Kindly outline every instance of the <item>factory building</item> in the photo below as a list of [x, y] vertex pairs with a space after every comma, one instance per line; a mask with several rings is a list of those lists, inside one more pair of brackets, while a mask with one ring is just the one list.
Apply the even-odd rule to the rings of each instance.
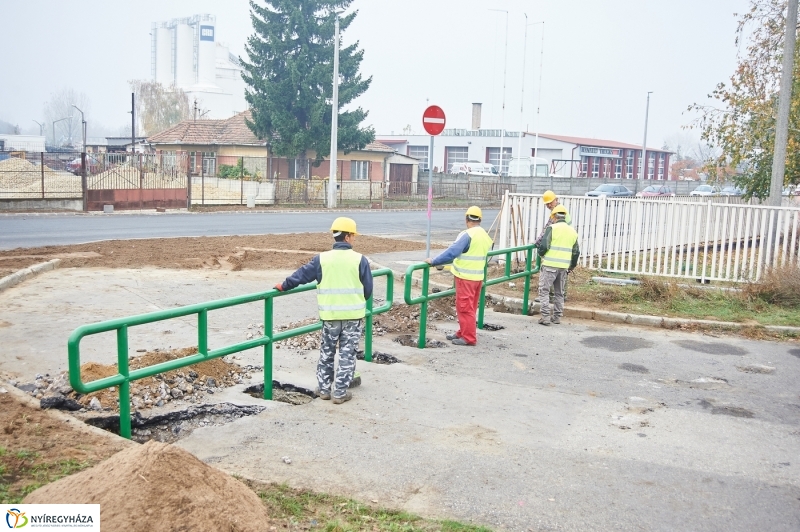
[[248, 108], [244, 97], [245, 85], [241, 77], [242, 68], [237, 58], [229, 52], [229, 48], [216, 39], [216, 16], [204, 14], [162, 22], [153, 23], [151, 31], [151, 78], [167, 87], [175, 86], [187, 93], [191, 107], [196, 105], [203, 118], [226, 119]]

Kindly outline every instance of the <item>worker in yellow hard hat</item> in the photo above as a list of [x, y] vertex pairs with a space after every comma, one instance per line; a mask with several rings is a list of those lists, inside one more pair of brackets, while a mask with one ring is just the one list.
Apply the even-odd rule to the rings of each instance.
[[[546, 229], [555, 222], [554, 208], [561, 206], [566, 213], [564, 220], [567, 225], [572, 225], [572, 220], [570, 215], [566, 208], [560, 205], [558, 198], [552, 190], [546, 190], [542, 196], [542, 200], [546, 207], [551, 211], [545, 226], [540, 234], [534, 242], [538, 246], [544, 236]], [[565, 299], [566, 297], [566, 279], [565, 279], [563, 287]], [[551, 304], [554, 295], [551, 288], [550, 296]], [[539, 296], [537, 296], [534, 301], [540, 302]]]
[[434, 266], [452, 263], [451, 270], [455, 278], [456, 302], [456, 310], [459, 328], [455, 333], [446, 336], [454, 345], [473, 346], [477, 344], [476, 321], [476, 313], [483, 281], [487, 255], [492, 245], [492, 240], [484, 229], [480, 226], [482, 219], [482, 211], [478, 206], [471, 206], [465, 213], [466, 229], [459, 234], [455, 242], [442, 253], [433, 259], [429, 258], [424, 261]]
[[[538, 322], [543, 325], [558, 324], [563, 314], [564, 296], [564, 283], [568, 273], [572, 271], [576, 266], [580, 255], [577, 232], [567, 224], [565, 219], [567, 212], [564, 206], [555, 206], [552, 211], [556, 221], [548, 226], [543, 237], [537, 247], [541, 262], [538, 290], [542, 316]], [[551, 316], [549, 293], [552, 286], [554, 293], [554, 302]]]
[[[372, 296], [373, 280], [368, 259], [352, 249], [357, 234], [355, 221], [346, 217], [335, 218], [330, 230], [335, 241], [332, 250], [317, 255], [274, 288], [280, 291], [286, 291], [307, 283], [317, 281], [317, 299], [319, 316], [322, 321], [320, 356], [317, 367], [318, 394], [321, 399], [328, 400], [332, 398], [335, 405], [351, 400], [353, 394], [348, 390], [355, 373], [356, 352], [361, 334], [362, 323], [366, 310], [366, 301]], [[337, 343], [339, 347], [339, 365], [334, 377], [334, 362]]]

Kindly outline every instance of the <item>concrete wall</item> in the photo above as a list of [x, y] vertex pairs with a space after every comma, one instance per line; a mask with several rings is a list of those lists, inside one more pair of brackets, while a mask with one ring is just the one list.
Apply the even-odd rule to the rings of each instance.
[[43, 210], [58, 210], [79, 211], [83, 211], [83, 202], [81, 198], [75, 199], [10, 199], [2, 198], [0, 201], [0, 211], [23, 211], [27, 212]]

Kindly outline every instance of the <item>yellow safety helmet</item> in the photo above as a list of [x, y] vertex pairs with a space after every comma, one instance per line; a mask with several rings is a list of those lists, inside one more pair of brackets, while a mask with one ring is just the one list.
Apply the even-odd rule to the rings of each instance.
[[558, 205], [552, 209], [551, 214], [553, 216], [560, 214], [566, 216], [568, 212], [566, 208], [562, 205]]
[[346, 217], [337, 217], [333, 222], [330, 231], [334, 233], [339, 232], [344, 232], [353, 234], [357, 234], [356, 229], [356, 223], [353, 219]]
[[546, 190], [542, 196], [542, 201], [546, 204], [551, 202], [557, 198], [556, 194], [551, 190]]
[[477, 206], [472, 206], [467, 209], [466, 214], [467, 217], [482, 219], [482, 210]]

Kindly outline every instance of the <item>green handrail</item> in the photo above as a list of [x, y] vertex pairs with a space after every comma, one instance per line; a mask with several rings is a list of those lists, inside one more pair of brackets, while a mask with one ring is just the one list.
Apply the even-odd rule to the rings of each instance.
[[[316, 281], [284, 292], [273, 289], [267, 291], [106, 321], [81, 326], [74, 330], [68, 340], [68, 363], [70, 384], [77, 393], [86, 394], [115, 386], [119, 386], [120, 436], [131, 439], [130, 400], [130, 382], [162, 373], [260, 346], [264, 347], [264, 399], [272, 400], [273, 344], [279, 341], [322, 329], [322, 321], [276, 333], [273, 329], [273, 303], [275, 298], [316, 289]], [[198, 353], [196, 354], [130, 371], [128, 364], [128, 328], [136, 326], [180, 317], [197, 314], [198, 332]], [[208, 311], [231, 307], [264, 300], [264, 336], [212, 350], [208, 350]], [[82, 381], [80, 371], [80, 343], [83, 337], [116, 330], [118, 374], [86, 383]], [[366, 301], [365, 348], [365, 361], [372, 362], [372, 332], [373, 316], [386, 312], [392, 308], [394, 276], [392, 270], [383, 268], [372, 272], [374, 278], [387, 276], [385, 304], [373, 309], [373, 297]]]
[[[484, 329], [485, 287], [519, 278], [525, 277], [525, 284], [523, 297], [522, 314], [527, 315], [529, 311], [529, 293], [531, 276], [540, 272], [540, 256], [536, 255], [536, 265], [532, 269], [533, 259], [533, 253], [536, 248], [535, 244], [491, 251], [487, 254], [487, 258], [494, 256], [505, 255], [505, 268], [503, 277], [487, 279], [488, 271], [488, 260], [484, 267], [484, 278], [480, 298], [477, 320], [477, 327]], [[420, 329], [418, 343], [418, 348], [426, 348], [427, 307], [429, 301], [455, 294], [455, 287], [432, 294], [428, 293], [429, 284], [430, 266], [425, 262], [410, 265], [405, 272], [404, 297], [405, 303], [409, 305], [420, 304]], [[525, 252], [526, 256], [525, 268], [522, 272], [511, 273], [511, 259], [512, 253]], [[421, 296], [412, 298], [413, 271], [422, 270]]]

